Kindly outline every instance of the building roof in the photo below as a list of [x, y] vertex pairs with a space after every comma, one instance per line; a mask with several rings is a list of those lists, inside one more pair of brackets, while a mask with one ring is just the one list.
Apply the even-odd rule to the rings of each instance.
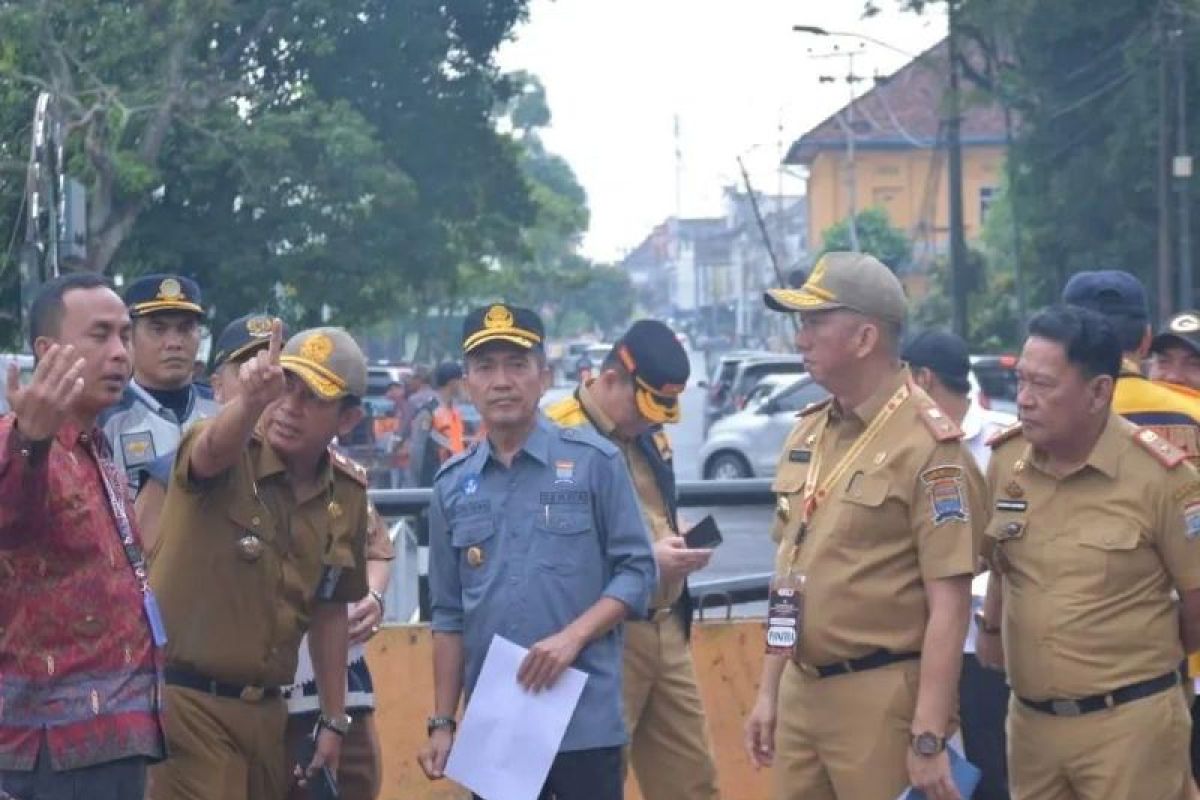
[[[889, 76], [880, 80], [873, 88], [798, 138], [789, 149], [784, 163], [809, 165], [821, 151], [847, 149], [847, 125], [852, 118], [855, 147], [865, 149], [931, 149], [940, 144], [942, 118], [945, 112], [944, 98], [947, 91], [948, 51], [947, 40], [943, 40]], [[964, 146], [1004, 144], [1005, 140], [1003, 109], [997, 102], [970, 97], [970, 86], [964, 79], [961, 139]]]

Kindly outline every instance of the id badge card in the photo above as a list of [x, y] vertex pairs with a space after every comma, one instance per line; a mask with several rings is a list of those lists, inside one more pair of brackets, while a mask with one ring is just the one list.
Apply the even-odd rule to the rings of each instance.
[[156, 647], [160, 648], [166, 645], [167, 637], [161, 613], [155, 595], [148, 585], [143, 593], [143, 602], [145, 613], [151, 629], [153, 641]]
[[792, 655], [798, 642], [802, 627], [804, 602], [803, 577], [790, 575], [775, 579], [772, 584], [767, 608], [766, 651], [767, 655]]

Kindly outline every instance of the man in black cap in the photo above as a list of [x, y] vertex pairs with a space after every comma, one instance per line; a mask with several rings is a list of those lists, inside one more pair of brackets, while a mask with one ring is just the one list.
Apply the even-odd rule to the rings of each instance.
[[431, 486], [438, 469], [451, 457], [463, 451], [465, 447], [465, 424], [458, 402], [461, 395], [463, 372], [458, 363], [444, 362], [436, 367], [433, 374], [434, 395], [418, 411], [412, 422], [412, 436], [410, 446], [410, 465], [416, 486]]
[[657, 800], [718, 798], [716, 771], [706, 731], [705, 717], [688, 642], [692, 608], [686, 584], [687, 575], [707, 565], [712, 549], [689, 549], [679, 531], [671, 445], [662, 425], [680, 420], [679, 398], [690, 376], [690, 362], [674, 332], [662, 322], [640, 319], [619, 339], [602, 363], [598, 376], [580, 385], [573, 395], [547, 408], [546, 415], [556, 423], [569, 427], [588, 426], [619, 446], [631, 473], [652, 537], [660, 581], [646, 621], [627, 621], [624, 661], [624, 708], [626, 725], [631, 736], [630, 757], [643, 796]]
[[1175, 387], [1183, 387], [1195, 391], [1200, 390], [1200, 312], [1188, 309], [1173, 316], [1162, 330], [1152, 339], [1150, 351], [1152, 356], [1149, 376], [1153, 381], [1167, 383]]
[[493, 637], [497, 634], [529, 650], [516, 675], [521, 687], [536, 692], [553, 685], [568, 666], [589, 674], [542, 791], [543, 800], [618, 800], [622, 795], [621, 748], [627, 740], [621, 713], [622, 620], [643, 615], [655, 587], [654, 559], [629, 473], [617, 446], [589, 429], [556, 426], [537, 410], [546, 370], [542, 321], [531, 311], [499, 303], [470, 312], [464, 323], [465, 383], [488, 435], [445, 464], [435, 480], [430, 510], [430, 578], [435, 681], [434, 715], [427, 723], [429, 739], [418, 760], [429, 779], [441, 778], [452, 746], [461, 694], [470, 695]]
[[1121, 371], [1113, 397], [1113, 410], [1135, 424], [1151, 430], [1185, 452], [1193, 464], [1200, 463], [1200, 398], [1190, 397], [1147, 379], [1141, 372], [1141, 363], [1149, 352], [1151, 341], [1148, 303], [1144, 287], [1136, 277], [1124, 270], [1081, 271], [1072, 276], [1063, 291], [1062, 300], [1065, 304], [1087, 308], [1103, 315], [1115, 329], [1123, 351]]
[[[902, 351], [902, 358], [909, 366], [914, 380], [963, 432], [963, 442], [981, 471], [986, 470], [991, 451], [986, 442], [1016, 422], [1016, 417], [981, 407], [970, 395], [970, 360], [967, 342], [957, 335], [945, 330], [926, 330], [912, 337]], [[983, 774], [975, 795], [976, 800], [1008, 800], [1005, 730], [1009, 692], [1003, 673], [982, 667], [975, 655], [976, 640], [979, 634], [977, 623], [972, 620], [965, 642], [959, 689], [959, 704], [964, 748], [968, 760], [980, 768]], [[982, 611], [989, 573], [984, 571], [972, 580], [972, 606], [975, 612]]]
[[112, 446], [114, 460], [127, 476], [131, 492], [135, 497], [141, 486], [143, 470], [156, 459], [175, 450], [184, 431], [195, 421], [215, 415], [219, 408], [208, 390], [193, 383], [193, 365], [199, 350], [204, 309], [198, 284], [186, 276], [155, 274], [136, 279], [127, 288], [124, 298], [132, 320], [133, 379], [129, 382], [121, 402], [107, 411], [100, 421]]

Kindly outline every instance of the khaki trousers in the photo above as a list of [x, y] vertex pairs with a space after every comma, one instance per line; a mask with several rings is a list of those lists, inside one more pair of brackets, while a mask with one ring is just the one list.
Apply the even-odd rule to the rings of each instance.
[[625, 720], [630, 736], [629, 756], [642, 794], [648, 800], [714, 800], [719, 797], [716, 774], [690, 648], [677, 615], [672, 614], [656, 622], [626, 622], [623, 682]]
[[1052, 716], [1031, 709], [1012, 696], [1008, 718], [1008, 759], [1012, 800], [1177, 800], [1191, 796], [1189, 758], [1191, 717], [1181, 691], [1169, 690], [1110, 709], [1075, 717]]
[[152, 800], [274, 800], [286, 796], [290, 778], [284, 767], [284, 735], [287, 713], [283, 699], [277, 698], [255, 702], [216, 697], [186, 688], [168, 685], [165, 690], [165, 729], [169, 756], [167, 760], [150, 768], [148, 797]]
[[772, 799], [777, 800], [894, 800], [909, 783], [906, 762], [910, 744], [911, 721], [915, 710], [920, 660], [910, 660], [866, 671], [822, 678], [811, 676], [789, 661], [782, 676], [777, 713], [775, 761], [772, 773]]

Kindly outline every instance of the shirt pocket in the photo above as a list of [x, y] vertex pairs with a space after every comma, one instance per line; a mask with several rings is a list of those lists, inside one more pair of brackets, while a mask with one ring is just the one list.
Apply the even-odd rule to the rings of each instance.
[[540, 569], [564, 575], [577, 574], [592, 559], [599, 557], [590, 545], [594, 538], [589, 535], [594, 528], [591, 512], [586, 506], [564, 507], [547, 506], [535, 523], [535, 562]]
[[890, 484], [885, 477], [858, 472], [846, 479], [841, 494], [834, 497], [841, 500], [840, 507], [841, 516], [836, 527], [840, 537], [849, 544], [860, 546], [870, 546], [895, 527], [896, 517], [881, 513], [889, 495]]
[[776, 494], [775, 509], [772, 524], [772, 540], [779, 543], [796, 528], [792, 521], [798, 520], [802, 510], [802, 493], [809, 467], [807, 463], [789, 463], [782, 465], [771, 485], [771, 490]]
[[451, 531], [451, 542], [458, 555], [460, 579], [464, 587], [480, 587], [494, 571], [498, 560], [496, 528], [494, 521], [490, 516], [476, 519], [466, 519], [455, 523]]
[[1151, 549], [1141, 547], [1140, 531], [1132, 523], [1110, 522], [1085, 527], [1078, 533], [1078, 571], [1074, 575], [1073, 585], [1077, 583], [1082, 591], [1095, 591], [1107, 593], [1127, 587], [1141, 575], [1145, 574], [1147, 557], [1152, 557]]

